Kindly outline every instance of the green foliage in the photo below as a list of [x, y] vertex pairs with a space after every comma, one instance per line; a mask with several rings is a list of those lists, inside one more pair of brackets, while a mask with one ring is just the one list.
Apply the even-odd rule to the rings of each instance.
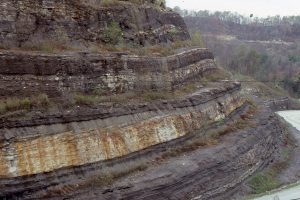
[[251, 179], [249, 183], [250, 187], [253, 189], [253, 193], [256, 194], [260, 194], [265, 192], [270, 191], [279, 187], [279, 182], [274, 178], [275, 174], [272, 172], [265, 172], [267, 173], [262, 173], [258, 174]]
[[178, 13], [182, 16], [184, 17], [188, 16], [195, 17], [209, 17], [215, 20], [216, 19], [223, 21], [234, 22], [234, 23], [243, 24], [248, 24], [255, 23], [260, 25], [269, 26], [279, 25], [286, 24], [288, 25], [293, 24], [300, 24], [300, 15], [296, 16], [284, 16], [282, 17], [278, 15], [274, 16], [269, 16], [264, 18], [258, 17], [253, 17], [242, 15], [238, 13], [234, 12], [226, 11], [221, 12], [219, 11], [212, 12], [207, 10], [201, 10], [197, 11], [191, 10], [181, 9], [180, 7], [176, 6], [173, 10]]
[[284, 88], [292, 94], [294, 94], [295, 97], [299, 98], [300, 96], [300, 76], [298, 79], [294, 79], [294, 80], [289, 78], [285, 78], [282, 83], [283, 88]]
[[44, 41], [40, 41], [28, 42], [24, 43], [20, 48], [22, 49], [20, 50], [33, 51], [39, 51], [47, 53], [56, 53], [61, 51], [70, 50], [74, 50], [74, 48], [73, 48], [66, 43], [68, 42], [61, 40], [42, 40]]
[[48, 106], [50, 104], [50, 100], [49, 100], [47, 95], [45, 94], [41, 94], [37, 97], [33, 97], [29, 98], [28, 97], [24, 98], [18, 98], [14, 97], [3, 100], [0, 101], [0, 114], [4, 114], [8, 112], [11, 112], [21, 110], [29, 110], [33, 107], [40, 107], [44, 108]]
[[156, 5], [157, 5], [162, 8], [166, 8], [166, 0], [156, 0]]
[[116, 45], [120, 43], [123, 39], [123, 34], [122, 30], [117, 22], [113, 22], [105, 29], [104, 34], [105, 38], [105, 42], [109, 43], [113, 45]]
[[102, 0], [101, 2], [101, 6], [108, 7], [114, 5], [116, 5], [120, 2], [117, 0]]
[[40, 94], [39, 96], [38, 94], [37, 100], [38, 104], [39, 104], [44, 107], [49, 106], [50, 102], [49, 97], [48, 99], [48, 95], [44, 94]]
[[29, 110], [31, 106], [31, 100], [28, 98], [21, 99], [15, 98], [10, 98], [6, 100], [6, 110], [9, 111], [13, 111], [21, 109], [24, 109]]
[[141, 96], [144, 100], [145, 101], [150, 101], [161, 100], [165, 100], [170, 98], [170, 94], [168, 92], [160, 91], [152, 91], [150, 92], [145, 92], [141, 94]]
[[191, 37], [191, 41], [193, 46], [198, 46], [202, 48], [205, 47], [202, 37], [200, 32], [197, 32], [193, 33]]
[[165, 8], [166, 8], [166, 1], [164, 0], [102, 0], [100, 5], [106, 7], [117, 5], [122, 3], [123, 2], [128, 2], [139, 5], [142, 5], [146, 3], [150, 3], [155, 5], [156, 7]]
[[75, 98], [75, 103], [81, 105], [93, 105], [97, 102], [97, 98], [96, 96], [92, 96], [88, 95], [77, 94], [76, 96], [75, 94], [74, 100]]
[[172, 36], [173, 36], [179, 33], [179, 30], [174, 26], [173, 28], [169, 30], [169, 34]]
[[8, 98], [8, 99], [0, 101], [0, 114], [6, 114], [4, 113], [9, 112], [23, 109], [28, 110], [30, 109], [32, 105], [32, 101], [28, 98], [21, 99], [15, 98]]
[[259, 80], [264, 80], [264, 81], [269, 79], [268, 75], [270, 74], [266, 73], [269, 71], [272, 66], [272, 57], [267, 54], [262, 54], [258, 52], [254, 49], [247, 48], [244, 46], [238, 46], [234, 51], [233, 56], [231, 56], [231, 60], [228, 65], [229, 68], [234, 71], [241, 74], [253, 76]]
[[289, 55], [288, 57], [289, 61], [294, 63], [299, 62], [300, 62], [300, 56], [294, 55]]

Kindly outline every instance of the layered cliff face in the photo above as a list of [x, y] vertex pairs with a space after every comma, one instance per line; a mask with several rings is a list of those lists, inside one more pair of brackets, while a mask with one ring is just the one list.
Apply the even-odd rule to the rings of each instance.
[[145, 111], [132, 114], [123, 115], [118, 117], [97, 119], [83, 122], [75, 122], [64, 124], [45, 125], [30, 127], [23, 127], [1, 130], [2, 134], [12, 137], [2, 141], [0, 177], [14, 177], [49, 172], [63, 167], [78, 166], [124, 156], [151, 146], [170, 141], [192, 133], [199, 129], [203, 126], [223, 119], [233, 111], [243, 105], [243, 100], [238, 94], [239, 85], [229, 85], [221, 89], [213, 88], [211, 90], [200, 92], [184, 100], [179, 101], [167, 102], [161, 105], [148, 105], [148, 107], [155, 107], [150, 111]]
[[33, 53], [0, 52], [0, 81], [1, 95], [8, 96], [6, 95], [14, 96], [17, 90], [17, 95], [23, 96], [42, 93], [46, 93], [51, 96], [57, 96], [66, 95], [66, 93], [92, 93], [97, 90], [103, 93], [123, 93], [131, 91], [139, 91], [151, 89], [162, 90], [170, 90], [188, 81], [204, 75], [217, 68], [213, 60], [213, 54], [206, 49], [198, 49], [196, 48], [179, 54], [166, 57], [141, 57], [132, 55], [106, 54], [102, 54], [74, 53], [62, 55], [33, 54]]
[[[92, 178], [100, 175], [105, 169], [122, 168], [117, 178], [133, 172], [137, 168], [123, 169], [129, 161], [133, 163], [140, 159], [148, 159], [147, 166], [153, 166], [152, 173], [161, 177], [151, 179], [140, 177], [133, 187], [121, 181], [119, 185], [110, 186], [108, 181], [96, 188], [100, 193], [94, 198], [101, 199], [181, 199], [207, 199], [235, 187], [271, 159], [280, 140], [280, 127], [276, 125], [277, 119], [268, 112], [263, 116], [257, 128], [246, 129], [242, 137], [236, 129], [249, 128], [243, 125], [246, 118], [254, 118], [249, 104], [240, 93], [241, 85], [223, 74], [218, 76], [221, 71], [215, 64], [213, 55], [208, 49], [198, 48], [181, 49], [177, 54], [165, 57], [132, 55], [127, 52], [118, 53], [64, 52], [57, 53], [25, 51], [21, 48], [0, 50], [0, 198], [9, 199], [40, 199], [69, 197], [74, 198], [89, 198], [89, 192], [94, 190]], [[112, 35], [118, 34], [119, 39], [128, 44], [145, 46], [189, 39], [189, 35], [182, 19], [179, 15], [165, 9], [161, 1], [145, 0], [143, 4], [137, 4], [130, 1], [70, 0], [66, 1], [50, 0], [19, 0], [0, 2], [0, 43], [10, 47], [21, 47], [37, 41], [62, 41], [68, 44], [111, 44]], [[188, 156], [188, 163], [194, 163], [186, 170], [181, 167], [174, 171], [174, 175], [163, 175], [165, 165], [158, 161], [169, 149], [188, 149], [197, 150], [197, 154]], [[105, 99], [91, 104], [74, 102], [64, 105], [66, 97], [80, 95], [90, 101], [91, 95]], [[134, 98], [154, 91], [156, 96], [149, 96], [150, 101], [125, 98], [120, 102], [121, 95], [134, 94]], [[44, 101], [36, 104], [47, 104], [46, 108], [40, 108], [29, 101], [42, 94]], [[227, 142], [218, 144], [217, 137], [232, 132], [236, 132]], [[214, 145], [212, 153], [206, 153], [206, 149], [198, 149], [206, 145]], [[156, 163], [163, 169], [153, 167]], [[221, 125], [224, 129], [216, 132]], [[215, 139], [213, 144], [206, 142]]]
[[91, 43], [98, 43], [117, 42], [112, 40], [124, 39], [125, 43], [132, 44], [145, 45], [156, 44], [171, 41], [185, 40], [189, 39], [189, 34], [182, 18], [177, 14], [173, 12], [165, 10], [158, 5], [149, 3], [140, 5], [124, 1], [112, 1], [107, 5], [100, 1], [92, 1], [70, 0], [65, 1], [57, 0], [44, 0], [40, 1], [32, 0], [20, 0], [16, 1], [11, 0], [0, 3], [0, 42], [1, 46], [10, 46], [15, 47], [47, 40], [54, 42], [72, 43], [84, 45]]
[[[0, 140], [1, 146], [0, 156], [1, 164], [0, 169], [1, 183], [6, 186], [1, 191], [0, 196], [13, 197], [22, 196], [30, 191], [39, 192], [53, 186], [62, 184], [62, 180], [57, 182], [56, 174], [69, 180], [78, 180], [71, 170], [78, 170], [88, 174], [85, 178], [99, 171], [94, 166], [101, 166], [105, 161], [113, 164], [116, 159], [130, 159], [135, 154], [145, 151], [150, 151], [158, 145], [167, 146], [175, 141], [186, 139], [197, 133], [201, 136], [207, 136], [201, 130], [225, 119], [238, 109], [244, 105], [245, 101], [240, 94], [240, 84], [229, 81], [222, 81], [195, 88], [193, 92], [176, 98], [162, 101], [146, 102], [135, 104], [124, 102], [120, 104], [104, 104], [90, 108], [77, 106], [72, 109], [47, 112], [31, 112], [27, 116], [1, 115], [1, 130]], [[1, 91], [2, 99], [13, 96], [24, 97], [42, 92], [52, 97], [61, 98], [68, 93], [80, 92], [87, 93], [101, 86], [103, 91], [112, 92], [116, 94], [132, 92], [136, 93], [153, 89], [167, 93], [188, 84], [192, 81], [216, 73], [218, 69], [214, 62], [212, 53], [205, 49], [193, 49], [176, 55], [165, 57], [141, 57], [129, 55], [110, 54], [78, 54], [60, 55], [3, 51], [0, 57], [1, 80], [3, 88]], [[122, 91], [118, 88], [127, 88]]]

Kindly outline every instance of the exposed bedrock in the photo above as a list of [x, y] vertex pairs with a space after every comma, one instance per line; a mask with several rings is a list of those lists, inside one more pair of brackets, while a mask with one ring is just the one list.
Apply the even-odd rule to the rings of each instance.
[[50, 172], [62, 170], [66, 168], [74, 167], [80, 170], [80, 166], [84, 167], [90, 164], [125, 156], [152, 146], [178, 139], [200, 130], [205, 126], [223, 119], [244, 104], [244, 99], [240, 97], [239, 92], [240, 84], [224, 84], [223, 90], [211, 88], [209, 94], [206, 90], [197, 92], [186, 99], [170, 102], [164, 102], [162, 107], [156, 107], [155, 104], [148, 105], [152, 110], [112, 117], [105, 117], [87, 121], [26, 127], [12, 128], [1, 128], [1, 134], [5, 137], [1, 139], [0, 163], [0, 180], [2, 187], [0, 194], [5, 195], [13, 194], [22, 191], [30, 190], [50, 184], [57, 180], [54, 173], [52, 178], [49, 178], [48, 182], [36, 182], [33, 184], [25, 184], [27, 179], [32, 181], [32, 177], [38, 178], [46, 172]]
[[53, 55], [10, 52], [0, 52], [0, 87], [2, 96], [13, 96], [17, 95], [24, 96], [39, 94], [43, 92], [51, 96], [64, 95], [69, 92], [73, 93], [77, 92], [92, 93], [96, 91], [115, 93], [119, 93], [151, 89], [164, 90], [169, 90], [192, 79], [205, 75], [210, 72], [217, 69], [213, 59], [215, 58], [212, 53], [206, 49], [194, 49], [178, 54], [162, 58], [158, 57], [144, 57], [122, 54], [94, 54], [78, 53], [62, 55]]
[[144, 45], [149, 44], [154, 44], [171, 41], [186, 40], [190, 38], [186, 25], [180, 15], [172, 11], [168, 11], [158, 6], [150, 4], [138, 5], [122, 1], [123, 3], [113, 3], [108, 6], [103, 6], [100, 0], [95, 1], [87, 0], [67, 0], [63, 1], [59, 0], [8, 0], [0, 2], [0, 44], [12, 46], [20, 46], [26, 42], [35, 42], [41, 40], [60, 40], [68, 42], [79, 42], [83, 44], [90, 42], [106, 42], [106, 35], [105, 31], [110, 24], [114, 22], [118, 24], [122, 30], [125, 42]]
[[237, 132], [224, 137], [221, 144], [216, 146], [198, 150], [192, 153], [176, 158], [172, 161], [163, 163], [161, 165], [133, 177], [121, 181], [117, 183], [112, 187], [94, 190], [88, 189], [81, 191], [73, 191], [73, 195], [69, 195], [73, 199], [84, 199], [84, 197], [90, 197], [90, 199], [113, 200], [113, 199], [132, 200], [150, 200], [154, 199], [163, 200], [169, 199], [176, 200], [195, 200], [230, 199], [230, 198], [222, 196], [233, 189], [256, 172], [263, 168], [271, 162], [276, 154], [282, 141], [282, 128], [277, 117], [270, 113], [266, 114], [260, 113], [262, 115], [256, 117], [259, 121], [256, 128], [249, 128], [243, 131]]

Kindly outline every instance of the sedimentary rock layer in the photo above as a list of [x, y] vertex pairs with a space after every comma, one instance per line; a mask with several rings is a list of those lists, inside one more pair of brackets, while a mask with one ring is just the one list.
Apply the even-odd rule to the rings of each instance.
[[270, 163], [278, 151], [280, 144], [282, 144], [282, 128], [277, 117], [270, 113], [265, 113], [260, 112], [261, 116], [257, 116], [258, 123], [256, 127], [248, 128], [237, 133], [232, 133], [224, 138], [221, 144], [196, 151], [176, 158], [172, 161], [163, 163], [138, 175], [118, 182], [113, 187], [103, 188], [89, 188], [81, 191], [76, 189], [72, 192], [66, 193], [66, 197], [73, 199], [83, 199], [88, 198], [92, 199], [109, 200], [119, 199], [126, 200], [150, 200], [154, 199], [161, 200], [171, 199], [178, 200], [217, 200], [230, 199], [230, 195], [225, 197], [222, 195], [232, 190], [256, 172]]
[[183, 20], [180, 15], [174, 12], [165, 10], [161, 8], [151, 4], [140, 5], [128, 3], [117, 3], [114, 1], [107, 6], [103, 6], [102, 1], [78, 0], [67, 0], [63, 1], [59, 0], [8, 0], [0, 2], [0, 45], [20, 46], [26, 43], [30, 44], [39, 41], [48, 40], [66, 42], [75, 42], [85, 44], [88, 42], [106, 42], [106, 30], [112, 22], [118, 24], [122, 30], [125, 42], [133, 44], [154, 44], [162, 42], [184, 40], [189, 39], [189, 34]]
[[0, 192], [0, 196], [20, 195], [29, 191], [36, 190], [61, 183], [61, 176], [66, 181], [69, 177], [73, 177], [75, 171], [82, 173], [90, 173], [94, 170], [99, 170], [94, 165], [101, 162], [122, 157], [126, 157], [139, 151], [161, 144], [171, 142], [177, 139], [183, 138], [213, 123], [223, 119], [239, 107], [243, 105], [244, 101], [239, 94], [240, 84], [226, 84], [222, 87], [205, 89], [194, 94], [185, 99], [175, 101], [157, 103], [146, 105], [149, 109], [143, 109], [139, 112], [129, 112], [109, 115], [104, 115], [100, 118], [88, 121], [83, 118], [81, 122], [75, 122], [67, 123], [68, 117], [61, 117], [66, 121], [58, 124], [33, 126], [22, 126], [16, 124], [16, 128], [1, 128], [0, 175], [0, 182], [3, 187]]
[[[36, 174], [53, 171], [64, 167], [77, 166], [111, 159], [127, 155], [154, 145], [170, 141], [192, 133], [211, 123], [221, 120], [243, 104], [243, 100], [236, 89], [240, 87], [236, 84], [223, 88], [223, 94], [212, 88], [209, 99], [199, 92], [181, 101], [170, 103], [165, 102], [165, 109], [154, 108], [150, 111], [92, 120], [90, 121], [76, 122], [61, 124], [44, 125], [32, 127], [1, 129], [1, 134], [3, 138], [1, 142], [0, 161], [0, 176], [8, 178]], [[190, 106], [179, 106], [186, 101], [190, 102]]]
[[64, 95], [69, 92], [73, 93], [77, 92], [92, 93], [96, 91], [119, 93], [130, 91], [136, 91], [150, 89], [170, 90], [178, 85], [196, 77], [202, 76], [217, 68], [213, 60], [214, 57], [212, 53], [206, 49], [193, 49], [182, 53], [162, 58], [158, 57], [142, 57], [130, 55], [110, 54], [87, 54], [83, 53], [59, 55], [53, 55], [13, 52], [0, 52], [0, 96], [16, 96], [14, 95], [26, 96], [36, 94], [45, 93], [51, 96]]
[[[15, 198], [19, 197], [26, 199], [31, 199], [35, 198], [39, 199], [48, 198], [59, 199], [63, 196], [70, 199], [97, 199], [106, 200], [125, 199], [150, 200], [155, 199], [164, 200], [170, 198], [175, 200], [206, 199], [227, 199], [228, 196], [223, 198], [222, 195], [230, 191], [254, 173], [272, 161], [282, 142], [282, 129], [278, 120], [273, 114], [263, 109], [259, 109], [260, 112], [254, 117], [256, 126], [249, 127], [244, 130], [229, 134], [222, 138], [220, 144], [199, 149], [193, 152], [187, 153], [181, 156], [165, 161], [131, 177], [119, 180], [111, 186], [101, 187], [82, 187], [82, 182], [93, 181], [93, 177], [97, 177], [97, 173], [102, 171], [101, 165], [96, 164], [92, 165], [88, 165], [78, 168], [58, 170], [54, 173], [46, 173], [38, 175], [14, 178], [2, 178], [0, 181], [3, 190], [0, 196], [4, 194], [8, 197]], [[170, 148], [170, 143], [166, 143], [153, 147], [153, 152], [158, 152], [166, 148]], [[227, 123], [244, 112], [242, 108], [224, 120]], [[135, 155], [139, 158], [144, 155], [145, 150]], [[203, 129], [195, 132], [198, 134], [206, 134]], [[112, 163], [123, 163], [125, 160], [116, 160]], [[180, 140], [172, 144], [174, 145], [181, 145]]]

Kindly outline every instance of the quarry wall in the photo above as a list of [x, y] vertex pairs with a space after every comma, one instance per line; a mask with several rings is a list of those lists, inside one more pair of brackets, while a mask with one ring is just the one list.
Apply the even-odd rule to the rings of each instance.
[[143, 57], [130, 55], [114, 54], [100, 54], [75, 53], [62, 55], [40, 54], [16, 52], [0, 52], [0, 82], [1, 96], [15, 96], [16, 94], [22, 96], [45, 93], [51, 96], [64, 95], [67, 93], [93, 93], [97, 92], [104, 93], [122, 93], [130, 91], [138, 91], [150, 89], [159, 90], [170, 90], [183, 83], [194, 78], [202, 76], [217, 68], [214, 62], [214, 58], [212, 53], [206, 49], [193, 49], [179, 54], [166, 57]]
[[[239, 85], [231, 85], [220, 90], [210, 91], [210, 94], [205, 93], [206, 98], [200, 93], [182, 101], [170, 103], [165, 103], [165, 109], [155, 108], [152, 104], [152, 111], [124, 115], [117, 117], [110, 117], [81, 122], [77, 122], [58, 124], [13, 128], [8, 129], [4, 128], [1, 129], [1, 147], [0, 158], [1, 162], [0, 169], [0, 177], [15, 177], [48, 172], [65, 167], [82, 165], [101, 161], [127, 155], [154, 145], [170, 141], [192, 133], [204, 126], [223, 119], [228, 115], [239, 107], [243, 105], [244, 101], [239, 95], [238, 91]], [[182, 103], [190, 102], [188, 106]], [[6, 135], [9, 139], [4, 137]]]
[[54, 43], [72, 46], [72, 44], [83, 46], [90, 42], [95, 43], [107, 43], [111, 38], [107, 37], [107, 31], [111, 24], [115, 23], [121, 28], [122, 32], [121, 38], [123, 38], [125, 43], [136, 45], [151, 45], [171, 41], [186, 40], [190, 38], [187, 28], [182, 18], [175, 12], [165, 10], [151, 4], [143, 5], [134, 4], [122, 1], [124, 3], [115, 3], [116, 1], [108, 5], [102, 5], [100, 1], [68, 0], [63, 1], [59, 0], [42, 0], [38, 1], [34, 0], [9, 0], [0, 2], [0, 42], [1, 46], [18, 47], [25, 45], [39, 44], [39, 42], [48, 41]]

